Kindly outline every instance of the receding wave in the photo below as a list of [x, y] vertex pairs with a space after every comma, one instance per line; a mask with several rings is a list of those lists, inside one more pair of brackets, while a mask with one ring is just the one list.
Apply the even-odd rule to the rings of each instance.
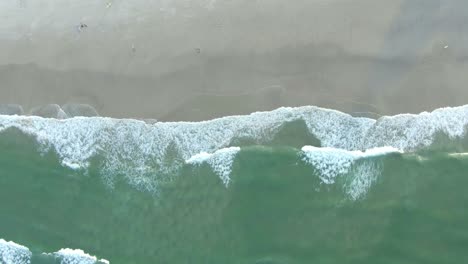
[[[34, 138], [37, 142], [41, 153], [46, 153], [52, 150], [56, 153], [62, 165], [75, 170], [87, 170], [95, 158], [99, 157], [98, 167], [104, 181], [112, 188], [117, 175], [123, 175], [128, 183], [140, 189], [153, 192], [157, 190], [159, 182], [164, 175], [172, 175], [184, 166], [208, 163], [225, 185], [229, 184], [232, 164], [236, 155], [242, 147], [250, 145], [267, 145], [273, 142], [278, 145], [288, 145], [288, 142], [275, 141], [275, 137], [290, 124], [294, 122], [303, 122], [306, 131], [301, 131], [318, 140], [316, 144], [307, 141], [305, 145], [314, 145], [318, 149], [303, 148], [307, 162], [317, 168], [322, 168], [321, 178], [326, 183], [331, 183], [336, 175], [344, 173], [348, 169], [350, 164], [356, 162], [371, 151], [364, 150], [386, 147], [396, 151], [413, 152], [435, 149], [438, 141], [453, 142], [454, 153], [466, 151], [465, 135], [468, 122], [468, 105], [459, 107], [444, 108], [418, 114], [405, 114], [393, 116], [386, 116], [376, 119], [355, 117], [338, 111], [311, 106], [293, 108], [285, 107], [267, 112], [258, 112], [243, 116], [232, 116], [201, 122], [157, 122], [151, 125], [139, 120], [98, 117], [76, 117], [62, 120], [29, 116], [0, 116], [0, 131], [17, 130]], [[339, 153], [337, 160], [329, 158]], [[321, 158], [328, 157], [329, 163]], [[294, 133], [288, 138], [295, 138]], [[451, 144], [443, 144], [445, 148]]]

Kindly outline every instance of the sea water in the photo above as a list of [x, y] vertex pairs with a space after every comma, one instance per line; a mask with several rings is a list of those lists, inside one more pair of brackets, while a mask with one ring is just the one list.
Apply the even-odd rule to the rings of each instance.
[[405, 114], [374, 119], [356, 117], [333, 110], [307, 106], [254, 113], [244, 116], [232, 116], [201, 122], [156, 122], [151, 125], [139, 120], [98, 117], [78, 117], [62, 120], [28, 116], [0, 116], [0, 263], [68, 263], [202, 263], [206, 264], [329, 263], [462, 263], [468, 262], [468, 213], [466, 209], [468, 178], [468, 106], [439, 109], [415, 115]]

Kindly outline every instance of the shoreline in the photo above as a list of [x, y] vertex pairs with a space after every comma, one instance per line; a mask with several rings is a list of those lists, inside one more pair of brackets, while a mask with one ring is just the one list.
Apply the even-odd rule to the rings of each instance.
[[356, 59], [351, 56], [344, 56], [316, 61], [312, 57], [306, 61], [294, 63], [292, 59], [301, 53], [288, 57], [292, 62], [287, 65], [287, 59], [283, 59], [283, 63], [267, 64], [270, 57], [258, 58], [256, 63], [248, 62], [245, 57], [238, 62], [227, 60], [215, 63], [218, 58], [209, 58], [202, 64], [161, 76], [136, 76], [95, 72], [82, 70], [68, 71], [57, 71], [39, 67], [33, 64], [0, 66], [0, 79], [2, 80], [0, 104], [18, 104], [23, 107], [24, 113], [29, 114], [31, 109], [48, 104], [84, 104], [92, 106], [100, 115], [118, 118], [153, 119], [164, 121], [197, 121], [232, 115], [240, 115], [260, 111], [269, 111], [283, 106], [290, 107], [309, 105], [332, 109], [355, 115], [372, 113], [373, 117], [403, 113], [417, 113], [443, 107], [468, 104], [468, 89], [464, 88], [468, 64], [463, 61], [457, 64], [435, 58], [412, 64], [391, 60]]
[[[431, 114], [443, 110], [456, 110], [468, 107], [468, 104], [453, 106], [446, 106], [414, 113], [404, 112], [391, 115], [380, 115], [376, 117], [371, 117], [376, 113], [367, 113], [369, 112], [353, 114], [345, 112], [335, 109], [311, 105], [293, 106], [283, 106], [270, 110], [261, 110], [243, 114], [235, 114], [217, 117], [209, 119], [199, 120], [194, 121], [188, 120], [161, 120], [145, 118], [114, 117], [108, 116], [103, 116], [96, 112], [90, 115], [90, 114], [75, 113], [74, 115], [62, 110], [61, 105], [53, 104], [42, 106], [42, 108], [53, 107], [61, 112], [52, 113], [61, 115], [62, 111], [64, 115], [60, 116], [41, 115], [34, 113], [27, 113], [23, 112], [19, 113], [5, 113], [4, 108], [10, 106], [16, 107], [21, 105], [11, 104], [8, 105], [0, 104], [0, 116], [24, 119], [32, 118], [36, 118], [58, 120], [63, 120], [63, 121], [76, 118], [82, 119], [83, 118], [99, 118], [117, 121], [119, 120], [138, 121], [151, 125], [157, 123], [202, 123], [220, 120], [227, 118], [240, 118], [260, 114], [266, 114], [285, 110], [299, 111], [307, 108], [320, 110], [321, 111], [327, 111], [350, 116], [350, 117], [367, 119], [377, 121], [381, 118], [393, 118], [403, 116], [417, 117], [424, 114]], [[95, 110], [91, 106], [83, 104], [74, 104], [80, 106], [86, 111], [90, 109]]]

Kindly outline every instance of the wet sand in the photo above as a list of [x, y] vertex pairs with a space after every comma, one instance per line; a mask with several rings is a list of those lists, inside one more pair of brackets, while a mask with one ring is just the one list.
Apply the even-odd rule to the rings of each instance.
[[276, 1], [266, 3], [222, 2], [200, 1], [190, 7], [184, 7], [182, 1], [174, 1], [164, 6], [155, 6], [154, 2], [139, 0], [130, 5], [120, 1], [108, 1], [112, 5], [83, 0], [71, 7], [62, 6], [51, 0], [49, 7], [30, 1], [23, 1], [0, 4], [0, 14], [9, 18], [0, 28], [0, 44], [0, 104], [13, 103], [22, 105], [25, 113], [38, 106], [48, 104], [82, 103], [91, 105], [103, 116], [141, 118], [152, 118], [160, 120], [202, 120], [226, 115], [243, 114], [285, 106], [314, 105], [341, 110], [359, 116], [373, 116], [430, 110], [440, 107], [468, 104], [468, 30], [461, 26], [468, 18], [466, 11], [468, 3], [460, 0], [447, 2], [435, 1], [397, 1], [391, 2], [362, 0], [350, 2], [345, 0], [315, 1], [299, 1], [292, 4]]

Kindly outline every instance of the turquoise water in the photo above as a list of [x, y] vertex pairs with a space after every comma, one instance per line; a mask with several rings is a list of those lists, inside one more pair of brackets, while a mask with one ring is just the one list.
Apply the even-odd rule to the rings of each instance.
[[151, 125], [135, 120], [120, 120], [105, 118], [76, 118], [64, 120], [0, 116], [0, 263], [234, 263], [238, 264], [297, 263], [463, 263], [468, 261], [468, 213], [465, 209], [468, 199], [468, 138], [465, 133], [468, 122], [468, 106], [455, 108], [438, 109], [430, 113], [384, 117], [378, 120], [355, 118], [339, 112], [314, 107], [284, 108], [273, 111], [195, 123], [158, 123]]

